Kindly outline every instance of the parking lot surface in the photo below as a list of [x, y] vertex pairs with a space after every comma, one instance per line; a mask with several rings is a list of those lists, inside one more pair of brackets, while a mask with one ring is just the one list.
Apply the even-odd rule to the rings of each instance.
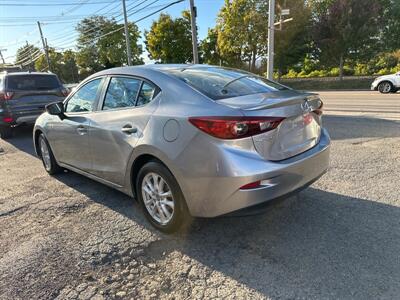
[[[354, 101], [363, 108], [362, 94], [353, 95], [328, 92], [322, 94], [327, 112], [324, 122], [332, 137], [332, 159], [330, 171], [317, 182], [298, 195], [272, 205], [262, 214], [243, 217], [228, 217], [196, 221], [190, 232], [173, 235], [164, 235], [151, 228], [143, 217], [137, 204], [127, 196], [72, 172], [50, 177], [44, 170], [40, 161], [34, 155], [31, 139], [31, 128], [19, 128], [14, 139], [7, 141], [0, 140], [0, 207], [0, 299], [82, 299], [143, 298], [208, 299], [213, 298], [266, 299], [395, 299], [400, 293], [400, 122], [396, 121], [396, 104], [400, 106], [400, 95], [389, 95], [384, 101], [394, 101], [391, 110], [385, 115], [378, 111], [362, 114], [360, 109], [352, 107]], [[368, 99], [365, 107], [377, 106], [381, 95], [374, 93], [376, 98]], [[336, 107], [341, 107], [347, 112], [339, 113]]]

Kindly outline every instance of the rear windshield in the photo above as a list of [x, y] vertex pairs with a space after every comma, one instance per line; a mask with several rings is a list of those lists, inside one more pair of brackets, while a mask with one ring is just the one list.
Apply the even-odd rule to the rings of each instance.
[[270, 81], [265, 78], [246, 72], [242, 71], [216, 67], [205, 67], [197, 68], [189, 67], [191, 68], [173, 69], [167, 69], [166, 72], [173, 75], [207, 96], [214, 100], [224, 99], [226, 98], [242, 96], [260, 93], [267, 93], [287, 89], [287, 88], [277, 83]]
[[8, 75], [7, 78], [7, 89], [12, 90], [50, 90], [60, 88], [60, 84], [56, 76], [52, 75]]

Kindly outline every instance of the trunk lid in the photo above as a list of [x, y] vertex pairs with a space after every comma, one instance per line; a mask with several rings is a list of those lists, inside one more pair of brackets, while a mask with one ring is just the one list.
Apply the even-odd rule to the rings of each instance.
[[264, 133], [256, 135], [252, 137], [255, 148], [260, 155], [266, 159], [274, 161], [283, 160], [299, 154], [310, 149], [318, 144], [321, 132], [321, 117], [313, 111], [317, 109], [321, 106], [322, 102], [316, 94], [299, 92], [292, 90], [285, 90], [276, 92], [257, 94], [225, 99], [216, 101], [217, 103], [229, 106], [240, 110], [245, 116], [260, 117], [283, 117], [285, 118], [279, 126], [274, 130]]

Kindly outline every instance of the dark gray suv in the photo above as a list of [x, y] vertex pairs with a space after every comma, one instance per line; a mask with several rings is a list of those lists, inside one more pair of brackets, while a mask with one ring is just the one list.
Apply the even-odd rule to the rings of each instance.
[[57, 76], [51, 73], [29, 72], [21, 72], [17, 73], [0, 73], [0, 134], [3, 139], [11, 138], [13, 134], [13, 128], [22, 124], [34, 124], [35, 120], [45, 110], [45, 105], [52, 102], [61, 101], [68, 95], [68, 90], [64, 88]]

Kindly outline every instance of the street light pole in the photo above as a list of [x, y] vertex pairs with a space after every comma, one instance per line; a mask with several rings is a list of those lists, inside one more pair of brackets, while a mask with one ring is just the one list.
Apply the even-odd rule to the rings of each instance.
[[273, 80], [274, 60], [274, 33], [275, 5], [275, 0], [269, 0], [269, 9], [268, 30], [268, 48], [267, 73], [267, 77], [269, 80]]
[[126, 8], [125, 0], [122, 0], [123, 11], [124, 19], [124, 27], [126, 43], [126, 47], [128, 64], [130, 67], [132, 64], [131, 52], [130, 41], [128, 25], [128, 22]]
[[197, 39], [197, 28], [196, 24], [197, 10], [195, 6], [194, 5], [194, 0], [190, 0], [190, 4], [191, 22], [192, 35], [193, 55], [193, 63], [198, 65], [199, 61]]

